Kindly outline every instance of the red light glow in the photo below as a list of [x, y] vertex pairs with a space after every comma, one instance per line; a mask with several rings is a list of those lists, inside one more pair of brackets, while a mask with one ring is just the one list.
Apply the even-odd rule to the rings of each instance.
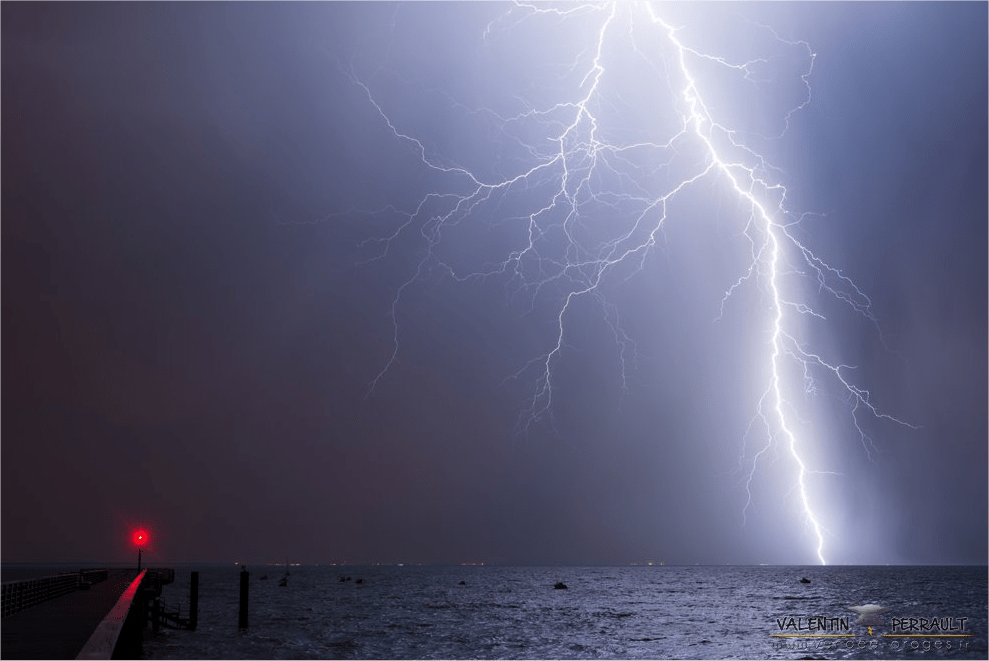
[[140, 529], [135, 531], [133, 535], [133, 541], [135, 545], [140, 547], [146, 545], [148, 540], [148, 533], [144, 529]]

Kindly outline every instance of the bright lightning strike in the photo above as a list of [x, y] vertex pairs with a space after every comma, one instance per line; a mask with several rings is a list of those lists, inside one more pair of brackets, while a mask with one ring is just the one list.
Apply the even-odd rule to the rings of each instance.
[[[811, 102], [810, 79], [816, 57], [807, 43], [785, 41], [767, 27], [750, 25], [779, 52], [771, 56], [733, 59], [692, 45], [673, 21], [648, 4], [533, 5], [519, 2], [477, 36], [487, 45], [520, 29], [531, 35], [544, 26], [543, 38], [551, 42], [560, 31], [581, 44], [570, 60], [545, 64], [558, 100], [546, 100], [534, 90], [527, 99], [517, 95], [498, 106], [472, 107], [437, 90], [420, 88], [420, 95], [442, 95], [449, 107], [472, 119], [498, 149], [485, 164], [469, 165], [448, 156], [382, 99], [381, 71], [362, 77], [353, 65], [340, 66], [392, 137], [412, 150], [425, 174], [442, 183], [404, 210], [394, 205], [367, 215], [398, 220], [383, 236], [365, 242], [371, 261], [384, 259], [411, 237], [422, 250], [391, 302], [392, 345], [389, 355], [369, 385], [372, 391], [388, 374], [401, 353], [403, 304], [411, 287], [445, 276], [464, 283], [480, 279], [500, 279], [514, 298], [525, 300], [529, 309], [551, 306], [552, 332], [544, 351], [506, 376], [506, 380], [531, 380], [532, 389], [518, 421], [525, 431], [542, 420], [553, 421], [558, 372], [578, 300], [597, 304], [620, 349], [622, 384], [636, 345], [622, 327], [618, 306], [608, 301], [611, 288], [642, 272], [648, 258], [664, 245], [667, 224], [700, 222], [674, 209], [685, 194], [701, 185], [720, 185], [743, 211], [734, 232], [746, 239], [746, 266], [725, 290], [718, 317], [731, 313], [729, 303], [743, 287], [756, 290], [758, 303], [744, 313], [763, 317], [765, 384], [746, 436], [762, 438], [753, 456], [742, 455], [745, 493], [743, 519], [753, 501], [752, 485], [761, 462], [780, 447], [789, 455], [792, 485], [819, 561], [825, 563], [826, 530], [815, 506], [810, 476], [825, 472], [811, 467], [809, 441], [798, 433], [796, 401], [814, 392], [823, 378], [838, 388], [848, 403], [850, 419], [870, 459], [875, 448], [859, 417], [863, 414], [905, 425], [875, 408], [868, 391], [852, 382], [851, 367], [832, 360], [803, 337], [803, 324], [828, 321], [814, 302], [829, 298], [878, 327], [869, 298], [847, 277], [819, 257], [799, 237], [799, 222], [785, 207], [787, 190], [759, 147], [784, 135], [794, 114]], [[718, 86], [720, 80], [753, 93], [782, 77], [779, 51], [798, 64], [790, 85], [789, 102], [766, 137], [753, 128], [746, 105]], [[497, 260], [481, 267], [465, 265], [453, 245], [482, 223], [511, 227], [517, 241]], [[795, 370], [803, 374], [802, 388], [794, 389], [786, 375]]]

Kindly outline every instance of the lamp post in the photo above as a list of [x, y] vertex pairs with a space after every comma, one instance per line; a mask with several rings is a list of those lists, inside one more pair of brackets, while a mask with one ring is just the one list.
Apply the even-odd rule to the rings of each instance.
[[143, 546], [148, 542], [148, 534], [144, 529], [140, 529], [135, 532], [133, 538], [134, 543], [138, 548], [138, 572], [141, 572], [142, 554]]

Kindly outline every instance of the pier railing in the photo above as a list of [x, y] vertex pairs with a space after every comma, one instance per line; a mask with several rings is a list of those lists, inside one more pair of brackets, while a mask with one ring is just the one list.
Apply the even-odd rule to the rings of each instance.
[[3, 583], [0, 587], [0, 599], [2, 599], [2, 617], [6, 617], [39, 603], [73, 592], [83, 584], [87, 587], [94, 583], [106, 580], [108, 573], [106, 569], [92, 569], [69, 573], [64, 573], [33, 579], [22, 580]]
[[[111, 659], [115, 655], [119, 658], [140, 658], [140, 628], [134, 634], [133, 629], [144, 625], [139, 621], [143, 616], [143, 605], [138, 597], [139, 590], [148, 570], [144, 570], [129, 584], [111, 610], [98, 626], [77, 656], [76, 659]], [[125, 629], [131, 629], [130, 635], [126, 635]], [[126, 637], [121, 641], [122, 633]]]
[[194, 628], [195, 616], [190, 612], [190, 617], [182, 618], [179, 609], [171, 609], [160, 601], [161, 585], [174, 582], [174, 568], [148, 568], [143, 571], [130, 583], [113, 608], [98, 626], [76, 658], [90, 660], [120, 658], [140, 658], [144, 631], [150, 617], [155, 632], [161, 624], [174, 628]]
[[147, 581], [153, 582], [157, 585], [171, 584], [174, 580], [174, 568], [148, 568], [146, 578]]
[[80, 571], [81, 582], [98, 583], [107, 580], [108, 576], [108, 569], [104, 568], [97, 568], [95, 569], [85, 569]]

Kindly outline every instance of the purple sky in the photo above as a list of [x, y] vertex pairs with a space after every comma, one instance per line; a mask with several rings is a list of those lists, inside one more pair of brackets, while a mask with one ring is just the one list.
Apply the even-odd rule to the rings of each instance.
[[[528, 289], [504, 272], [483, 279], [462, 276], [496, 268], [525, 239], [525, 217], [554, 194], [549, 180], [536, 179], [444, 227], [428, 261], [429, 213], [398, 233], [386, 252], [375, 239], [397, 232], [404, 217], [353, 209], [414, 209], [429, 191], [463, 195], [465, 177], [428, 168], [421, 158], [491, 180], [507, 177], [550, 151], [553, 122], [506, 121], [524, 110], [577, 100], [602, 13], [538, 17], [507, 4], [4, 3], [2, 11], [2, 556], [4, 561], [129, 559], [129, 529], [147, 524], [159, 560], [346, 562], [811, 563], [817, 560], [782, 442], [757, 461], [744, 525], [745, 477], [759, 440], [744, 437], [766, 383], [766, 288], [750, 283], [719, 312], [722, 295], [748, 268], [744, 213], [722, 179], [705, 180], [674, 200], [669, 224], [645, 259], [613, 271], [598, 297], [582, 297], [567, 311], [565, 340], [554, 366], [552, 411], [524, 427], [540, 373], [530, 364], [552, 349], [561, 302], [573, 280], [530, 288], [566, 255], [558, 225], [524, 272]], [[698, 57], [698, 81], [722, 120], [775, 135], [804, 94], [805, 40], [815, 55], [808, 102], [778, 140], [749, 136], [786, 187], [795, 236], [867, 293], [879, 328], [802, 284], [829, 323], [808, 322], [804, 340], [842, 364], [881, 410], [918, 428], [862, 417], [875, 448], [868, 453], [850, 424], [848, 399], [826, 379], [797, 394], [814, 470], [813, 505], [827, 523], [828, 560], [851, 563], [985, 563], [987, 555], [987, 5], [983, 3], [774, 3], [710, 6], [673, 15], [685, 45], [728, 58], [764, 57], [749, 81]], [[605, 141], [660, 140], [663, 112], [676, 116], [679, 89], [670, 48], [641, 25], [640, 59], [618, 21], [604, 51], [606, 72], [594, 108]], [[596, 182], [616, 196], [589, 208], [571, 228], [597, 247], [628, 213], [627, 195], [674, 180], [682, 171], [645, 158], [628, 178]], [[396, 136], [353, 77], [366, 85], [397, 131], [420, 140], [424, 151]], [[675, 158], [689, 160], [696, 146], [684, 141]], [[426, 198], [434, 214], [448, 198]], [[615, 318], [628, 342], [616, 342]]]

